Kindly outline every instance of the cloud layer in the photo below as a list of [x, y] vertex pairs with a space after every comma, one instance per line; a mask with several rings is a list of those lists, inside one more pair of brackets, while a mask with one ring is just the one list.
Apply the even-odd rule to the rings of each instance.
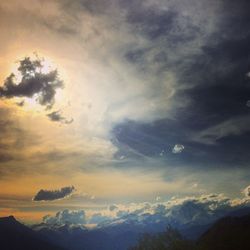
[[165, 225], [170, 224], [176, 227], [188, 225], [207, 225], [222, 217], [239, 209], [244, 208], [249, 208], [250, 203], [249, 199], [231, 199], [221, 194], [211, 194], [209, 195], [203, 195], [195, 197], [173, 198], [171, 200], [164, 202], [151, 203], [147, 202], [142, 203], [120, 204], [115, 205], [116, 208], [111, 211], [109, 206], [106, 210], [100, 208], [98, 212], [90, 212], [89, 210], [85, 213], [81, 210], [70, 211], [66, 210], [58, 212], [55, 216], [49, 216], [44, 217], [43, 222], [50, 224], [64, 225], [66, 220], [68, 224], [95, 224], [99, 227], [105, 227], [124, 223], [127, 224], [143, 225], [158, 224]]

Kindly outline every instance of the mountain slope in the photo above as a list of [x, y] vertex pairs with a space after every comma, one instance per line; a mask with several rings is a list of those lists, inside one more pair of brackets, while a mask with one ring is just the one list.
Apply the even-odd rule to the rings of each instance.
[[3, 250], [63, 250], [63, 248], [58, 247], [55, 245], [48, 242], [40, 236], [40, 235], [29, 228], [23, 225], [16, 220], [13, 216], [8, 216], [10, 217], [6, 217], [0, 218], [0, 249]]
[[218, 221], [204, 234], [200, 238], [197, 243], [198, 250], [250, 250], [249, 244], [250, 228], [250, 214], [247, 215], [240, 217], [227, 217], [223, 218]]

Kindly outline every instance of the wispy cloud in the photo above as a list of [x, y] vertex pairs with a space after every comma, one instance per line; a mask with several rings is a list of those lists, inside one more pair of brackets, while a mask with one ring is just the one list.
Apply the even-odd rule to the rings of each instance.
[[194, 134], [193, 139], [195, 141], [206, 144], [214, 144], [219, 140], [223, 138], [227, 137], [231, 135], [240, 135], [250, 130], [249, 123], [250, 125], [250, 119], [248, 115], [246, 116], [238, 116], [222, 122], [220, 123], [203, 130], [203, 131]]

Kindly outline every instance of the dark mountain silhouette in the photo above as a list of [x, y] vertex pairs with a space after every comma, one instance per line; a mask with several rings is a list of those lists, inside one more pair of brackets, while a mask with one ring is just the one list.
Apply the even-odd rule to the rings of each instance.
[[[145, 233], [152, 235], [156, 235], [162, 232], [166, 229], [166, 224], [145, 224], [138, 225], [133, 223], [127, 223], [116, 224], [90, 230], [83, 228], [71, 228], [68, 224], [60, 227], [50, 228], [45, 224], [37, 225], [33, 227], [45, 237], [51, 240], [54, 244], [59, 245], [71, 250], [80, 250], [84, 249], [89, 250], [125, 250], [132, 246], [136, 245], [137, 242], [141, 235]], [[182, 228], [172, 227], [175, 228], [180, 232], [184, 239], [191, 240], [195, 245], [197, 241], [197, 250], [218, 250], [224, 250], [221, 246], [220, 239], [225, 239], [227, 242], [227, 236], [233, 241], [237, 241], [239, 236], [237, 232], [233, 235], [226, 236], [226, 232], [231, 233], [223, 228], [224, 227], [231, 227], [230, 225], [221, 225], [222, 229], [217, 230], [217, 223], [221, 223], [224, 219], [223, 219], [214, 224], [202, 225], [189, 225]], [[249, 212], [249, 208], [236, 210], [232, 214], [238, 217], [235, 217], [235, 221], [242, 219], [238, 216], [244, 215]], [[214, 236], [209, 237], [212, 231], [215, 231], [217, 236], [216, 240]], [[218, 248], [216, 249], [211, 246], [218, 244]], [[232, 248], [232, 250], [244, 250], [244, 248], [240, 249]], [[245, 223], [250, 227], [250, 220]], [[243, 227], [238, 229], [244, 231]], [[227, 250], [231, 250], [231, 248], [226, 248]], [[225, 217], [229, 219], [233, 217]], [[232, 227], [234, 227], [233, 223]], [[217, 241], [213, 242], [213, 240]]]
[[195, 241], [201, 237], [212, 225], [213, 224], [207, 224], [205, 225], [195, 225], [187, 227], [181, 228], [177, 228], [177, 229], [181, 234], [183, 237], [189, 240]]
[[3, 250], [63, 250], [64, 248], [57, 247], [57, 246], [43, 239], [41, 235], [29, 228], [18, 222], [13, 216], [8, 216], [10, 217], [6, 217], [0, 218], [0, 249]]
[[88, 230], [80, 227], [71, 228], [70, 225], [66, 225], [58, 227], [47, 227], [41, 224], [33, 226], [35, 230], [55, 244], [66, 248], [72, 250], [127, 250], [129, 246], [133, 245], [137, 239], [137, 233], [128, 229], [126, 230], [122, 230], [117, 227], [117, 231], [114, 230], [114, 228], [108, 228]]
[[249, 250], [250, 222], [250, 214], [244, 216], [230, 217], [231, 216], [225, 217], [219, 220], [209, 229], [196, 241], [191, 241], [186, 239], [177, 230], [170, 227], [164, 232], [155, 234], [144, 234], [133, 247], [129, 248], [132, 250]]
[[199, 250], [249, 250], [250, 248], [249, 240], [250, 234], [250, 214], [240, 217], [226, 217], [219, 220], [205, 233], [203, 234], [197, 242], [197, 246]]
[[244, 207], [233, 211], [228, 214], [227, 215], [227, 216], [236, 217], [240, 217], [250, 214], [250, 207]]
[[[136, 246], [138, 240], [146, 231], [141, 228], [137, 228], [133, 225], [123, 224], [89, 230], [84, 227], [80, 226], [65, 225], [57, 227], [49, 227], [45, 224], [41, 224], [33, 226], [36, 231], [16, 221], [14, 216], [0, 218], [0, 250], [61, 250], [65, 249], [76, 250], [125, 250], [132, 246]], [[246, 215], [248, 209], [242, 209], [232, 213], [236, 216], [228, 216], [219, 220], [209, 227], [209, 225], [203, 226], [198, 225], [190, 228], [185, 228], [186, 233], [179, 230], [178, 243], [178, 250], [185, 250], [189, 249], [196, 250], [249, 250], [250, 220], [250, 213]], [[152, 236], [153, 242], [160, 243], [158, 240], [172, 239], [169, 235], [164, 233], [152, 230], [147, 234]], [[193, 235], [198, 235], [198, 240], [195, 239], [191, 241], [186, 239], [191, 237], [186, 237], [189, 231], [193, 238]], [[186, 245], [185, 249], [183, 249], [182, 245]], [[146, 240], [150, 239], [147, 235]], [[161, 248], [168, 250], [170, 248]], [[145, 248], [152, 250], [151, 248]], [[144, 244], [142, 240], [141, 243]]]

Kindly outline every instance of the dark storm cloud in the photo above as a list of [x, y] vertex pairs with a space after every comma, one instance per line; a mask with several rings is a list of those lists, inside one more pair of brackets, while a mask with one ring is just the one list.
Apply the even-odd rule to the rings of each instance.
[[138, 123], [133, 121], [129, 121], [121, 123], [116, 125], [112, 131], [116, 139], [116, 143], [118, 147], [124, 151], [123, 154], [127, 156], [129, 154], [131, 157], [131, 150], [135, 151], [142, 155], [153, 157], [158, 157], [160, 153], [164, 150], [166, 155], [171, 155], [173, 146], [178, 143], [184, 143], [187, 139], [186, 130], [185, 132], [184, 127], [180, 120], [177, 121], [173, 120], [167, 119], [154, 122], [149, 124], [145, 123]]
[[[248, 150], [250, 146], [250, 141], [249, 120], [240, 119], [236, 121], [232, 121], [232, 125], [228, 124], [222, 124], [218, 127], [203, 130], [202, 128], [206, 127], [206, 122], [193, 117], [185, 117], [184, 115], [175, 120], [166, 119], [149, 124], [145, 123], [143, 124], [130, 121], [116, 126], [113, 131], [116, 141], [115, 145], [119, 148], [118, 155], [124, 155], [128, 158], [160, 157], [165, 162], [173, 166], [180, 166], [202, 168], [233, 167], [239, 166], [243, 167], [247, 167], [250, 160], [250, 156]], [[172, 154], [173, 145], [178, 143], [185, 145], [185, 149], [179, 154]], [[164, 151], [163, 155], [160, 154]]]
[[150, 39], [156, 39], [162, 36], [168, 35], [170, 33], [174, 23], [177, 13], [170, 10], [161, 10], [152, 8], [143, 8], [143, 4], [138, 8], [131, 9], [129, 10], [127, 18], [128, 22], [132, 23], [135, 30], [139, 30]]
[[59, 190], [45, 190], [41, 189], [34, 197], [33, 200], [36, 201], [51, 201], [55, 200], [62, 199], [72, 194], [75, 190], [74, 186], [70, 186], [68, 187], [64, 187]]
[[[190, 1], [195, 3], [193, 8], [183, 9], [179, 3], [170, 1], [164, 5], [164, 4], [149, 2], [148, 4], [140, 1], [129, 1], [121, 5], [127, 10], [126, 20], [135, 34], [140, 35], [147, 40], [147, 44], [143, 46], [131, 46], [124, 56], [129, 62], [134, 63], [140, 70], [149, 71], [153, 65], [157, 74], [161, 74], [170, 70], [179, 72], [179, 64], [181, 64], [185, 61], [190, 63], [191, 56], [198, 53], [207, 36], [211, 33], [210, 29], [203, 19], [195, 11], [197, 3], [196, 1]], [[208, 7], [208, 12], [211, 10]]]
[[250, 36], [246, 34], [243, 39], [234, 38], [222, 40], [216, 44], [207, 45], [203, 49], [203, 54], [196, 57], [194, 61], [185, 67], [185, 70], [179, 76], [180, 80], [184, 82], [190, 82], [196, 86], [187, 91], [183, 92], [186, 98], [190, 99], [192, 104], [190, 108], [197, 113], [201, 114], [204, 118], [209, 117], [215, 122], [222, 121], [231, 117], [248, 113], [249, 111], [246, 105], [250, 95], [250, 87], [248, 79], [245, 76], [248, 71], [250, 66], [249, 63], [250, 52], [249, 48]]
[[116, 158], [118, 159], [122, 156], [125, 156], [127, 158], [140, 158], [144, 156], [155, 156], [160, 150], [159, 146], [157, 141], [156, 143], [157, 138], [152, 137], [151, 135], [144, 132], [143, 129], [138, 129], [148, 125], [144, 124], [137, 124], [134, 122], [130, 121], [125, 123], [117, 125], [114, 127], [112, 132], [115, 138], [111, 141], [120, 149], [116, 154]]
[[[128, 22], [133, 24], [136, 34], [140, 34], [147, 37], [149, 41], [148, 45], [143, 47], [138, 46], [126, 52], [125, 57], [129, 62], [133, 63], [143, 70], [148, 70], [154, 65], [158, 74], [171, 70], [176, 73], [179, 85], [185, 88], [196, 86], [205, 86], [220, 81], [224, 76], [230, 79], [230, 74], [242, 73], [242, 78], [246, 78], [245, 76], [248, 71], [248, 52], [249, 37], [247, 29], [249, 22], [249, 18], [246, 12], [239, 3], [233, 5], [230, 9], [224, 1], [220, 1], [220, 8], [217, 16], [213, 16], [218, 25], [212, 29], [206, 26], [206, 22], [195, 12], [191, 15], [186, 15], [174, 5], [165, 9], [152, 5], [142, 5], [135, 0], [137, 8], [128, 7]], [[192, 12], [196, 9], [197, 2], [193, 4]], [[186, 12], [191, 11], [188, 8]], [[203, 14], [205, 19], [206, 13]]]
[[[243, 104], [247, 101], [250, 93], [249, 82], [246, 75], [249, 70], [249, 59], [250, 53], [249, 46], [250, 36], [248, 30], [250, 23], [250, 18], [246, 10], [250, 8], [250, 2], [244, 1], [231, 2], [227, 1], [221, 1], [224, 5], [220, 16], [221, 21], [217, 32], [212, 33], [208, 38], [206, 42], [201, 49], [201, 54], [193, 57], [188, 64], [183, 63], [179, 76], [181, 82], [194, 84], [195, 88], [191, 89], [187, 94], [191, 99], [195, 99], [196, 105], [198, 101], [201, 111], [209, 112], [218, 110], [222, 116], [224, 114], [231, 116], [239, 113]], [[242, 112], [246, 111], [244, 107]]]
[[69, 120], [64, 117], [61, 115], [61, 111], [59, 110], [57, 111], [55, 111], [48, 114], [47, 115], [51, 121], [64, 123], [65, 124], [69, 124], [73, 122], [73, 119], [72, 118]]
[[[158, 9], [151, 5], [144, 5], [135, 0], [123, 5], [128, 9], [127, 19], [129, 23], [133, 24], [137, 33], [147, 38], [149, 42], [147, 47], [138, 46], [126, 52], [125, 57], [128, 61], [144, 70], [148, 70], [153, 64], [159, 74], [171, 70], [175, 72], [178, 90], [173, 98], [180, 103], [186, 101], [187, 105], [175, 110], [173, 119], [163, 119], [149, 124], [132, 121], [124, 121], [113, 128], [114, 141], [119, 149], [117, 154], [129, 157], [157, 157], [161, 154], [163, 160], [171, 164], [200, 167], [235, 166], [246, 166], [250, 160], [248, 149], [250, 145], [250, 127], [249, 108], [246, 104], [250, 98], [250, 84], [248, 74], [250, 70], [250, 37], [249, 33], [250, 19], [248, 11], [250, 7], [250, 1], [220, 1], [215, 17], [216, 27], [209, 30], [204, 22], [193, 12], [194, 19], [190, 15], [185, 17], [177, 8]], [[174, 144], [185, 144], [185, 150], [180, 154], [170, 154]], [[138, 8], [130, 9], [136, 3]], [[196, 9], [195, 4], [192, 9]]]
[[37, 102], [41, 105], [48, 107], [46, 108], [51, 108], [55, 101], [56, 88], [62, 88], [64, 83], [59, 79], [58, 75], [57, 70], [52, 70], [47, 73], [42, 73], [42, 62], [40, 59], [32, 60], [28, 57], [27, 57], [22, 60], [19, 63], [18, 71], [20, 72], [22, 78], [21, 78], [20, 82], [16, 82], [15, 76], [12, 72], [9, 77], [7, 77], [4, 83], [3, 87], [0, 87], [0, 97], [3, 98], [24, 97], [28, 97], [30, 98], [37, 95]]

